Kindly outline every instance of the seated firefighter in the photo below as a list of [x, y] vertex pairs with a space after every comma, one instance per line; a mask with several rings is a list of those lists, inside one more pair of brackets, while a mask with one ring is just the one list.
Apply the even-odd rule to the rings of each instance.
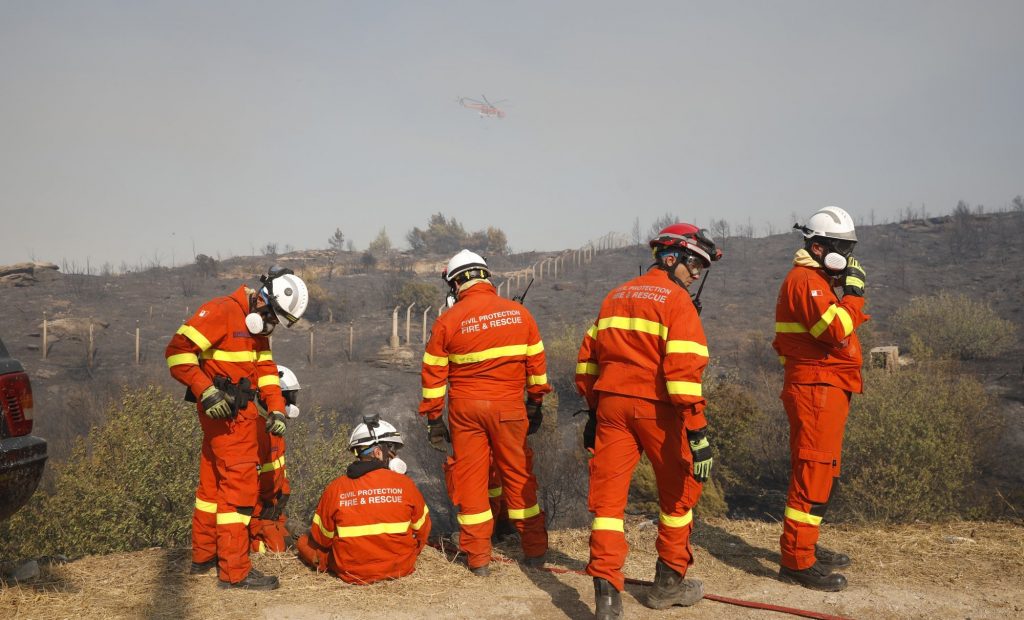
[[310, 531], [296, 541], [299, 557], [305, 564], [322, 571], [330, 571], [349, 584], [368, 584], [381, 580], [398, 578], [412, 573], [419, 553], [425, 545], [431, 529], [431, 521], [422, 495], [411, 479], [405, 475], [406, 465], [395, 453], [405, 444], [395, 427], [375, 415], [366, 417], [351, 433], [349, 447], [358, 459], [348, 466], [346, 474], [332, 481], [325, 490], [316, 509]]

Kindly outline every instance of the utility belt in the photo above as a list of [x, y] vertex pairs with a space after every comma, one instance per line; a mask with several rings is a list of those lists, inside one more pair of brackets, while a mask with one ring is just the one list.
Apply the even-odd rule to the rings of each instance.
[[[220, 376], [215, 376], [213, 379], [213, 384], [216, 388], [224, 393], [228, 401], [232, 406], [232, 417], [237, 416], [238, 413], [246, 408], [250, 402], [255, 401], [257, 396], [258, 390], [254, 389], [250, 380], [246, 377], [241, 378], [237, 383], [233, 383], [228, 377]], [[186, 388], [184, 399], [187, 402], [195, 403], [196, 399], [191, 389]]]

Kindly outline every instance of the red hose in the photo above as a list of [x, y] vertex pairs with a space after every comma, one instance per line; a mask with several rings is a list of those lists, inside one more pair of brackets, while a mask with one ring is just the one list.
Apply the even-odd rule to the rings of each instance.
[[[817, 620], [849, 620], [848, 618], [824, 613], [777, 605], [728, 597], [705, 593], [703, 598], [709, 600], [721, 603], [748, 608], [761, 609]], [[576, 570], [553, 566], [545, 566], [540, 569], [555, 574], [575, 574], [587, 576], [584, 571]], [[627, 577], [624, 582], [635, 585], [652, 586], [654, 582]], [[500, 557], [493, 557], [495, 561], [510, 564], [517, 564], [516, 560]], [[438, 543], [429, 543], [444, 554], [444, 550]]]

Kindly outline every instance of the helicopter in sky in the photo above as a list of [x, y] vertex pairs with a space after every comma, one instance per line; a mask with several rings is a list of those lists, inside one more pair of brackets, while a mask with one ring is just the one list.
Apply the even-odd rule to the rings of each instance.
[[484, 95], [480, 95], [483, 101], [466, 97], [458, 97], [457, 102], [464, 107], [469, 109], [476, 110], [480, 118], [495, 118], [502, 119], [506, 115], [505, 111], [497, 107], [496, 105], [508, 100], [502, 100], [492, 103]]

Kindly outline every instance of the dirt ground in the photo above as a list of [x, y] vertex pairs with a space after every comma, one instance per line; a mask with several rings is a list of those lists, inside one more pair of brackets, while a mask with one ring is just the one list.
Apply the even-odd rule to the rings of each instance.
[[[254, 561], [263, 571], [281, 576], [282, 587], [278, 591], [255, 593], [217, 590], [214, 576], [187, 576], [188, 554], [185, 550], [152, 549], [133, 553], [90, 557], [68, 563], [45, 566], [41, 578], [26, 584], [4, 584], [0, 591], [0, 618], [164, 618], [273, 619], [386, 618], [397, 620], [420, 618], [590, 618], [593, 611], [592, 581], [586, 576], [525, 569], [514, 563], [494, 562], [490, 578], [473, 577], [459, 561], [428, 547], [420, 558], [415, 574], [400, 580], [361, 587], [350, 586], [330, 576], [309, 571], [289, 554], [262, 555]], [[824, 544], [851, 553], [855, 563], [845, 571], [851, 585], [841, 593], [819, 593], [776, 581], [778, 524], [716, 519], [698, 523], [694, 535], [696, 563], [687, 576], [702, 579], [708, 594], [762, 602], [848, 618], [981, 619], [1024, 618], [1024, 527], [1015, 524], [966, 522], [892, 527], [825, 527]], [[692, 608], [655, 612], [640, 605], [645, 587], [629, 585], [623, 599], [627, 618], [794, 618], [778, 612], [742, 608], [706, 599]], [[631, 550], [624, 572], [631, 578], [653, 578], [655, 527], [648, 521], [633, 521], [627, 527]], [[552, 533], [548, 565], [578, 570], [586, 565], [588, 531], [566, 530]], [[502, 546], [498, 556], [515, 560], [518, 552], [514, 544]]]

